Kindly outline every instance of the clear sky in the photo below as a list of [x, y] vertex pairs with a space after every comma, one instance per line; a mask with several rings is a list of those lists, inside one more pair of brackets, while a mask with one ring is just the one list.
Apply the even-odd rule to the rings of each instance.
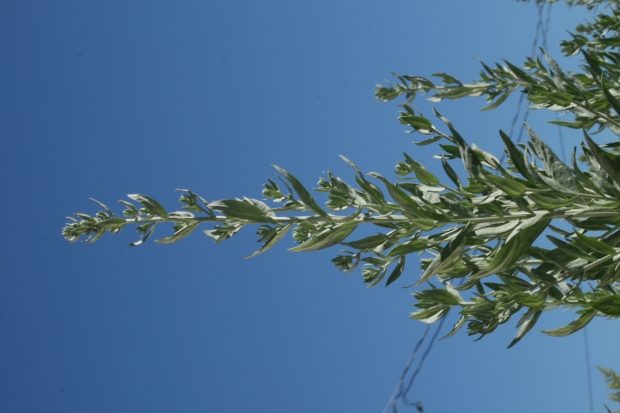
[[[388, 288], [366, 289], [358, 272], [346, 277], [329, 262], [339, 249], [304, 254], [285, 251], [294, 244], [290, 237], [267, 253], [250, 260], [240, 259], [259, 248], [253, 231], [246, 229], [233, 239], [217, 245], [198, 231], [176, 245], [127, 246], [138, 238], [131, 228], [93, 244], [66, 242], [59, 234], [68, 214], [79, 211], [93, 214], [99, 208], [87, 198], [93, 197], [111, 206], [130, 193], [143, 193], [158, 199], [169, 211], [178, 209], [176, 188], [189, 188], [210, 200], [244, 196], [260, 198], [262, 184], [275, 176], [272, 163], [287, 169], [311, 188], [326, 170], [351, 181], [354, 173], [336, 155], [344, 154], [366, 171], [376, 171], [390, 178], [403, 150], [438, 172], [440, 164], [431, 158], [438, 148], [411, 146], [418, 136], [404, 134], [395, 103], [377, 103], [373, 89], [393, 72], [426, 76], [443, 70], [468, 82], [480, 71], [473, 55], [491, 64], [503, 58], [520, 64], [530, 52], [537, 20], [536, 6], [505, 0], [317, 1], [0, 1], [0, 195], [2, 203], [0, 246], [0, 412], [382, 412], [425, 325], [408, 319], [413, 301], [410, 290], [399, 288], [416, 280], [420, 269], [412, 259], [400, 280]], [[558, 340], [533, 331], [513, 349], [505, 350], [516, 332], [514, 320], [477, 343], [463, 332], [435, 344], [408, 397], [423, 404], [426, 412], [589, 412], [584, 332]], [[497, 111], [480, 113], [481, 99], [437, 104], [467, 140], [497, 154], [501, 149], [497, 129], [509, 130], [517, 101], [512, 97]], [[588, 329], [595, 411], [602, 412], [607, 392], [595, 364], [620, 369], [618, 324], [596, 319]], [[552, 8], [548, 41], [550, 53], [570, 68], [577, 62], [562, 59], [557, 44], [588, 12], [556, 5]], [[547, 114], [529, 116], [534, 129], [557, 148], [557, 129], [544, 124]], [[535, 329], [559, 327], [574, 318], [575, 314], [545, 313]], [[567, 147], [578, 145], [579, 135], [564, 131]], [[415, 104], [430, 117], [432, 107], [422, 99]], [[168, 236], [172, 230], [159, 227], [155, 236]]]

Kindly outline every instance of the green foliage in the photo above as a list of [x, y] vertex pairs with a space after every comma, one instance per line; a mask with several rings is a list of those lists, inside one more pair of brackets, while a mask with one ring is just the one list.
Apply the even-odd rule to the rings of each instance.
[[[602, 374], [607, 385], [612, 391], [609, 395], [610, 400], [620, 403], [620, 376], [614, 370], [602, 367], [598, 367]], [[619, 413], [619, 410], [612, 413]], [[606, 409], [609, 411], [609, 408]]]
[[[291, 230], [298, 245], [289, 250], [295, 252], [315, 251], [340, 244], [346, 248], [332, 261], [339, 270], [349, 273], [361, 264], [362, 279], [371, 288], [386, 279], [386, 286], [403, 276], [408, 254], [421, 255], [422, 276], [412, 281], [412, 287], [421, 285], [435, 277], [441, 286], [414, 292], [417, 310], [410, 317], [426, 323], [436, 322], [454, 308], [462, 315], [448, 336], [466, 325], [470, 335], [484, 336], [518, 314], [518, 331], [510, 347], [534, 327], [544, 309], [575, 308], [580, 317], [564, 327], [543, 332], [552, 336], [565, 336], [582, 328], [596, 316], [615, 317], [620, 316], [620, 156], [615, 152], [620, 146], [620, 55], [617, 50], [620, 13], [616, 8], [608, 15], [598, 15], [596, 22], [578, 26], [571, 39], [561, 43], [564, 54], [583, 56], [583, 73], [566, 72], [543, 50], [546, 65], [539, 58], [528, 58], [522, 69], [508, 62], [492, 68], [484, 64], [480, 79], [468, 85], [445, 73], [433, 74], [442, 81], [437, 85], [424, 77], [396, 75], [398, 84], [378, 87], [374, 95], [383, 102], [402, 96], [406, 99], [399, 121], [428, 138], [417, 145], [439, 144], [443, 152], [438, 157], [450, 182], [446, 184], [406, 153], [396, 167], [396, 183], [374, 172], [365, 175], [350, 159], [342, 158], [354, 170], [355, 186], [330, 173], [319, 180], [317, 192], [328, 195], [324, 210], [297, 177], [277, 166], [281, 183], [270, 180], [264, 185], [263, 198], [274, 203], [272, 207], [257, 199], [228, 199], [210, 202], [188, 190], [182, 190], [181, 203], [184, 211], [168, 212], [156, 201], [144, 195], [128, 195], [143, 206], [139, 208], [124, 200], [124, 219], [105, 206], [95, 216], [79, 213], [63, 229], [64, 238], [74, 242], [84, 236], [89, 243], [100, 239], [106, 232], [117, 233], [128, 223], [137, 224], [141, 239], [132, 245], [142, 244], [160, 223], [173, 222], [174, 234], [156, 242], [173, 243], [192, 233], [202, 223], [215, 223], [214, 229], [203, 231], [218, 243], [231, 237], [248, 224], [259, 224], [258, 234], [262, 247], [250, 257], [266, 252]], [[435, 110], [441, 129], [409, 104], [421, 93], [434, 93], [429, 100], [458, 99], [467, 96], [484, 96], [488, 104], [483, 110], [495, 109], [517, 89], [525, 93], [533, 108], [573, 113], [573, 121], [552, 121], [561, 126], [583, 130], [584, 142], [581, 147], [586, 165], [580, 167], [574, 149], [571, 165], [566, 165], [530, 127], [528, 144], [515, 144], [501, 131], [507, 163], [504, 167], [494, 155], [466, 142], [449, 120]], [[377, 234], [358, 239], [349, 239], [358, 225], [375, 225]], [[617, 138], [606, 144], [597, 144], [589, 134], [610, 130]], [[450, 163], [460, 160], [465, 174], [458, 174]]]
[[[619, 0], [565, 0], [565, 3], [570, 6], [586, 6], [588, 10], [590, 10], [602, 4], [609, 3], [613, 4], [617, 4]], [[535, 0], [536, 4], [553, 3], [557, 2], [559, 0]], [[522, 2], [527, 3], [531, 0], [515, 0]]]

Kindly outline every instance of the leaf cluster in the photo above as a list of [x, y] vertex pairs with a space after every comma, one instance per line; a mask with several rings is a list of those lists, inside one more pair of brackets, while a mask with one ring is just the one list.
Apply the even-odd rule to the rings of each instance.
[[[606, 383], [610, 390], [613, 390], [609, 394], [610, 400], [620, 403], [620, 375], [613, 370], [608, 368], [598, 367], [601, 372]], [[610, 412], [609, 408], [606, 409]], [[613, 413], [619, 413], [617, 411]]]
[[[589, 11], [603, 4], [617, 4], [619, 0], [565, 0], [565, 2], [569, 7], [578, 6], [585, 6]], [[552, 4], [558, 2], [558, 0], [535, 0], [537, 5]], [[520, 2], [529, 3], [531, 0], [515, 0]]]
[[[418, 94], [434, 93], [428, 101], [438, 102], [444, 99], [456, 99], [483, 96], [488, 104], [481, 110], [492, 110], [504, 103], [509, 96], [518, 90], [524, 93], [532, 109], [543, 109], [565, 113], [573, 113], [573, 121], [550, 121], [556, 124], [569, 128], [601, 131], [607, 127], [617, 135], [620, 131], [619, 102], [620, 89], [617, 80], [620, 76], [620, 54], [618, 50], [620, 43], [620, 8], [612, 8], [609, 15], [599, 14], [595, 22], [576, 26], [575, 33], [570, 33], [572, 38], [561, 43], [564, 56], [580, 55], [584, 58], [583, 73], [566, 72], [545, 50], [541, 49], [545, 64], [540, 58], [528, 57], [522, 68], [506, 61], [493, 67], [481, 62], [483, 68], [478, 79], [466, 84], [446, 73], [435, 73], [431, 75], [440, 79], [439, 85], [425, 77], [394, 74], [399, 82], [395, 84], [378, 85], [375, 91], [376, 98], [382, 101], [389, 101], [404, 95], [406, 104], [410, 104]], [[418, 128], [418, 132], [424, 132], [424, 128]]]

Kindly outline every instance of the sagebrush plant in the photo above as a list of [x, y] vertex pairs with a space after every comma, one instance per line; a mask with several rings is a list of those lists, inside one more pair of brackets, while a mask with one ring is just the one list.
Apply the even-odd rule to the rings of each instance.
[[[280, 175], [279, 182], [269, 179], [262, 192], [264, 200], [272, 201], [272, 207], [259, 199], [226, 199], [210, 202], [189, 190], [181, 190], [182, 211], [167, 212], [158, 201], [144, 195], [127, 195], [142, 206], [119, 200], [126, 208], [121, 217], [96, 200], [103, 209], [92, 216], [78, 212], [61, 231], [67, 240], [98, 241], [106, 232], [117, 233], [129, 224], [136, 224], [141, 239], [131, 245], [144, 243], [159, 224], [173, 223], [174, 233], [155, 242], [173, 243], [189, 235], [201, 224], [216, 224], [204, 232], [218, 243], [232, 237], [246, 225], [256, 224], [262, 247], [250, 257], [266, 252], [290, 231], [298, 244], [289, 251], [308, 252], [339, 245], [345, 247], [332, 261], [340, 271], [349, 273], [360, 265], [365, 284], [375, 286], [385, 278], [388, 286], [403, 274], [408, 255], [421, 255], [422, 274], [411, 287], [427, 284], [431, 287], [414, 293], [417, 310], [410, 317], [428, 323], [436, 322], [456, 306], [461, 316], [448, 337], [465, 325], [470, 335], [484, 336], [523, 310], [512, 346], [532, 328], [544, 310], [560, 307], [577, 308], [578, 318], [566, 326], [543, 332], [552, 336], [565, 336], [580, 329], [596, 316], [616, 317], [620, 315], [620, 180], [620, 54], [616, 51], [620, 44], [620, 12], [614, 1], [612, 8], [597, 16], [594, 22], [577, 26], [572, 38], [561, 43], [565, 56], [583, 56], [582, 73], [565, 72], [544, 49], [544, 59], [529, 57], [521, 68], [509, 62], [491, 67], [483, 63], [480, 79], [467, 85], [445, 73], [433, 74], [442, 81], [438, 84], [419, 76], [396, 75], [397, 85], [378, 86], [374, 95], [383, 102], [403, 96], [406, 100], [398, 120], [416, 132], [430, 137], [416, 145], [438, 144], [443, 152], [438, 156], [450, 184], [445, 184], [407, 153], [396, 167], [397, 182], [392, 182], [377, 173], [364, 174], [353, 162], [342, 156], [354, 171], [356, 187], [329, 173], [319, 180], [317, 191], [328, 195], [323, 208], [303, 184], [287, 171], [275, 166]], [[566, 165], [530, 127], [528, 144], [515, 144], [503, 131], [499, 134], [505, 146], [506, 166], [495, 156], [474, 145], [469, 146], [448, 119], [434, 109], [434, 114], [442, 123], [441, 129], [409, 104], [421, 93], [435, 92], [428, 100], [457, 99], [467, 96], [484, 96], [489, 104], [483, 110], [495, 109], [514, 91], [521, 91], [532, 104], [529, 108], [574, 113], [573, 121], [551, 121], [560, 126], [583, 130], [582, 167], [573, 149], [571, 165]], [[376, 225], [378, 233], [361, 239], [350, 239], [358, 225]], [[615, 135], [610, 143], [596, 143], [590, 135], [606, 130]], [[450, 163], [459, 158], [467, 175], [459, 175]], [[598, 4], [602, 1], [575, 1], [571, 3]], [[461, 291], [469, 292], [467, 300], [461, 296]]]

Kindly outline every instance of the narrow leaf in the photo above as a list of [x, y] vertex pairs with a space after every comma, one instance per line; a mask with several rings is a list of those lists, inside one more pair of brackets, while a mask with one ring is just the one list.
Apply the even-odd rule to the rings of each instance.
[[464, 315], [461, 315], [461, 316], [455, 325], [454, 325], [452, 330], [445, 336], [440, 339], [442, 340], [448, 338], [454, 335], [465, 323], [468, 319], [468, 317]]
[[585, 252], [573, 244], [570, 244], [550, 235], [547, 235], [547, 238], [552, 241], [554, 245], [573, 257], [585, 259], [587, 261], [595, 261], [596, 259]]
[[530, 309], [523, 317], [521, 320], [526, 320], [524, 321], [520, 321], [521, 325], [515, 337], [507, 348], [510, 348], [519, 342], [532, 328], [536, 323], [538, 319], [542, 313], [542, 310]]
[[446, 159], [446, 158], [443, 153], [442, 153], [441, 157], [444, 170], [452, 182], [460, 189], [462, 189], [462, 184], [459, 177], [458, 176], [455, 171], [451, 168]]
[[616, 250], [605, 243], [593, 237], [590, 237], [582, 234], [577, 230], [575, 233], [579, 239], [585, 243], [588, 247], [597, 252], [608, 255], [612, 255], [616, 254]]
[[475, 153], [467, 144], [460, 134], [456, 130], [448, 119], [443, 116], [433, 108], [434, 113], [448, 126], [453, 136], [455, 143], [457, 143], [463, 163], [470, 177], [474, 178], [478, 176], [480, 167], [481, 167], [480, 161]]
[[435, 186], [439, 184], [439, 179], [425, 168], [422, 164], [416, 161], [410, 157], [405, 153], [406, 160], [409, 165], [420, 181], [424, 184], [430, 186]]
[[577, 319], [565, 326], [557, 329], [551, 330], [540, 330], [544, 333], [550, 336], [557, 337], [564, 337], [569, 335], [581, 329], [587, 325], [597, 314], [598, 310], [594, 308], [591, 308]]
[[511, 197], [518, 198], [522, 197], [527, 187], [514, 179], [504, 178], [506, 177], [497, 176], [483, 170], [482, 170], [484, 175], [487, 180], [491, 182], [494, 186], [502, 191]]
[[339, 243], [352, 233], [359, 223], [359, 221], [350, 221], [344, 223], [338, 224], [332, 228], [326, 230], [300, 245], [289, 249], [289, 251], [296, 252], [305, 252], [314, 251], [330, 247]]
[[184, 238], [194, 231], [198, 226], [200, 222], [193, 222], [188, 224], [184, 227], [175, 232], [174, 234], [169, 237], [163, 238], [154, 241], [162, 244], [171, 244], [180, 240]]
[[113, 217], [114, 215], [112, 211], [104, 204], [95, 199], [92, 198], [88, 198], [91, 200], [101, 206], [107, 213], [110, 217]]
[[573, 175], [572, 170], [560, 160], [546, 143], [526, 124], [524, 124], [531, 140], [530, 142], [532, 147], [542, 162], [545, 170], [549, 176], [559, 182], [563, 186], [573, 191], [578, 192], [578, 188], [575, 182]]
[[398, 279], [402, 274], [404, 270], [405, 266], [405, 256], [403, 255], [400, 259], [395, 268], [394, 269], [386, 282], [386, 287]]
[[161, 204], [160, 204], [154, 199], [144, 195], [138, 194], [130, 194], [126, 195], [131, 199], [140, 203], [150, 214], [158, 216], [165, 218], [168, 218], [168, 214]]
[[379, 235], [375, 235], [364, 238], [359, 240], [348, 242], [343, 242], [342, 244], [353, 248], [361, 250], [368, 249], [368, 250], [373, 249], [387, 242], [384, 234]]
[[607, 100], [613, 108], [617, 115], [620, 115], [620, 103], [609, 91], [605, 84], [605, 82], [602, 74], [601, 73], [600, 80], [601, 87], [604, 93]]
[[264, 209], [249, 201], [243, 201], [236, 199], [225, 199], [223, 200], [213, 201], [207, 206], [211, 209], [220, 212], [229, 218], [246, 220], [259, 223], [278, 223], [270, 217]]
[[514, 236], [507, 241], [499, 250], [495, 255], [487, 267], [472, 275], [472, 279], [477, 279], [491, 275], [501, 271], [515, 264], [523, 255], [527, 250], [546, 228], [550, 221], [549, 219], [541, 219], [528, 227], [524, 228], [517, 227], [513, 232]]
[[435, 136], [435, 137], [419, 142], [415, 142], [413, 143], [419, 146], [425, 146], [433, 143], [444, 138], [441, 136]]
[[290, 182], [294, 189], [297, 194], [303, 203], [308, 209], [316, 214], [324, 217], [331, 221], [333, 219], [318, 205], [314, 199], [297, 178], [285, 170], [279, 167], [274, 165], [274, 168], [286, 178]]
[[567, 121], [551, 120], [553, 121], [549, 121], [549, 123], [554, 124], [560, 126], [568, 127], [574, 129], [581, 129], [585, 127], [590, 124], [590, 122], [582, 121], [569, 122]]
[[123, 228], [126, 224], [128, 222], [124, 219], [119, 217], [115, 217], [117, 218], [112, 218], [105, 220], [102, 221], [97, 224], [97, 226], [110, 230], [115, 230]]
[[576, 155], [576, 148], [573, 148], [572, 157], [572, 163], [575, 173], [576, 177], [578, 178], [581, 183], [600, 195], [602, 195], [601, 191], [598, 186], [593, 183], [579, 168], [577, 164]]
[[395, 256], [404, 255], [423, 250], [428, 247], [433, 245], [433, 243], [420, 240], [415, 240], [404, 244], [398, 245], [393, 248], [388, 254], [389, 257]]
[[292, 226], [292, 224], [287, 224], [286, 226], [276, 229], [276, 234], [272, 237], [266, 241], [260, 249], [254, 253], [248, 256], [243, 258], [251, 258], [261, 254], [267, 251], [283, 238], [288, 232]]
[[420, 207], [415, 203], [415, 201], [402, 190], [395, 185], [386, 180], [387, 179], [376, 173], [372, 172], [368, 174], [382, 181], [386, 187], [390, 195], [399, 206], [405, 210], [417, 216], [421, 216], [422, 218], [426, 218]]
[[508, 66], [513, 73], [517, 78], [526, 82], [530, 84], [536, 84], [539, 82], [535, 80], [530, 76], [530, 75], [523, 70], [512, 64], [508, 61], [504, 59], [504, 61]]
[[442, 269], [451, 264], [452, 264], [455, 259], [460, 256], [463, 250], [466, 238], [470, 230], [470, 225], [468, 224], [460, 230], [459, 234], [453, 239], [442, 249], [440, 254], [436, 256], [427, 268], [419, 280], [414, 286], [418, 286], [434, 275], [440, 273]]
[[418, 311], [411, 314], [410, 318], [420, 321], [427, 324], [431, 324], [439, 320], [449, 313], [450, 307], [445, 305], [440, 305], [438, 306], [429, 308]]
[[475, 228], [474, 231], [477, 236], [486, 238], [487, 237], [492, 237], [501, 235], [506, 233], [510, 231], [516, 227], [519, 223], [519, 221], [508, 221], [508, 222], [500, 225], [494, 226], [486, 226], [479, 228]]
[[[587, 143], [594, 156], [599, 163], [601, 167], [608, 175], [612, 179], [620, 186], [620, 162], [615, 162], [611, 159], [609, 154], [600, 148], [588, 135], [584, 129], [583, 133]], [[616, 160], [620, 159], [619, 156]]]
[[128, 245], [132, 246], [138, 246], [145, 242], [153, 233], [156, 226], [156, 224], [150, 224], [147, 231], [144, 234], [140, 240], [130, 244]]
[[498, 98], [493, 102], [487, 106], [484, 107], [480, 110], [485, 111], [492, 110], [500, 106], [510, 95], [514, 90], [515, 89], [510, 89], [510, 90], [504, 93]]
[[572, 103], [573, 97], [571, 94], [563, 92], [550, 92], [545, 94], [545, 95], [549, 100], [555, 104], [563, 107], [567, 107], [568, 106]]
[[576, 195], [572, 197], [568, 198], [564, 197], [556, 197], [543, 195], [543, 193], [532, 193], [528, 195], [529, 199], [535, 203], [540, 207], [544, 209], [553, 210], [564, 207], [573, 205], [573, 201], [576, 199]]
[[399, 117], [399, 121], [403, 124], [409, 125], [417, 131], [424, 133], [428, 133], [426, 134], [432, 133], [431, 130], [432, 126], [431, 121], [423, 117], [409, 114], [404, 114]]

